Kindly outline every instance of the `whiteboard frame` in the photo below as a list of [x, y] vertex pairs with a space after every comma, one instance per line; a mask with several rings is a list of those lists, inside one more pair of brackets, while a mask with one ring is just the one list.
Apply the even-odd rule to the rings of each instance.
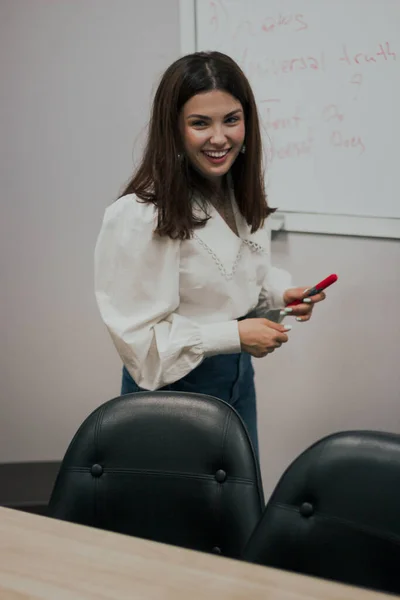
[[[368, 237], [400, 239], [400, 218], [385, 218], [330, 214], [278, 211], [270, 217], [272, 231], [285, 231]], [[197, 51], [196, 0], [179, 0], [180, 35], [180, 48], [182, 56]]]

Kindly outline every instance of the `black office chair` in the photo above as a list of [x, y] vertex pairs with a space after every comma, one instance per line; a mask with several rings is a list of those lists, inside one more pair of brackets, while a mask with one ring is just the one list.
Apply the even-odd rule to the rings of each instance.
[[126, 534], [231, 557], [239, 557], [264, 508], [264, 502], [259, 467], [247, 431], [235, 410], [225, 402], [212, 397], [199, 394], [158, 391], [129, 394], [110, 400], [94, 411], [83, 423], [70, 444], [62, 463], [49, 504], [49, 516]]
[[376, 432], [355, 431], [335, 434], [321, 440], [302, 453], [288, 468], [278, 483], [259, 523], [245, 548], [243, 558], [248, 561], [389, 592], [400, 593], [400, 435]]

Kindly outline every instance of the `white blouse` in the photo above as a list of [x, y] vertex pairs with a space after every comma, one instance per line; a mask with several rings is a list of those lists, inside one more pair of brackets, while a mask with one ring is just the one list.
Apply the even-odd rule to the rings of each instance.
[[239, 237], [234, 233], [213, 207], [209, 207], [210, 218], [204, 228], [196, 229], [192, 239], [182, 241], [153, 235], [157, 220], [156, 206], [137, 201], [136, 196], [131, 194], [119, 199], [107, 208], [95, 250], [95, 294], [102, 318], [108, 329], [121, 359], [137, 384], [145, 389], [156, 390], [185, 376], [207, 357], [219, 354], [238, 353], [241, 349], [237, 319], [250, 313], [254, 316], [262, 316], [266, 309], [283, 307], [283, 291], [291, 286], [289, 273], [273, 268], [270, 263], [270, 233], [267, 219], [263, 228], [252, 234], [234, 199], [232, 200]]

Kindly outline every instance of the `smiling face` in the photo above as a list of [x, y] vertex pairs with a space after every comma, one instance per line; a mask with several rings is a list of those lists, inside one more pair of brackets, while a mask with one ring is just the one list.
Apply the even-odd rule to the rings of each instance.
[[240, 102], [229, 93], [219, 90], [214, 90], [198, 94], [189, 99], [183, 107], [180, 116], [180, 130], [186, 155], [194, 168], [207, 178], [213, 180], [218, 180], [227, 173], [236, 159], [243, 145], [245, 136], [245, 124], [243, 108]]

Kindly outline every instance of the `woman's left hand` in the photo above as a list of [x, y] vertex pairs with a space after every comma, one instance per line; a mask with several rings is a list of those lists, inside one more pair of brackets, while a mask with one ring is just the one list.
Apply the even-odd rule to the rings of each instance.
[[300, 304], [291, 307], [287, 307], [284, 309], [288, 316], [295, 316], [297, 321], [307, 321], [311, 318], [314, 305], [315, 304], [322, 301], [326, 298], [325, 292], [321, 292], [311, 297], [307, 297], [307, 291], [311, 288], [301, 287], [287, 289], [284, 293], [283, 298], [286, 305], [296, 300], [303, 300]]

